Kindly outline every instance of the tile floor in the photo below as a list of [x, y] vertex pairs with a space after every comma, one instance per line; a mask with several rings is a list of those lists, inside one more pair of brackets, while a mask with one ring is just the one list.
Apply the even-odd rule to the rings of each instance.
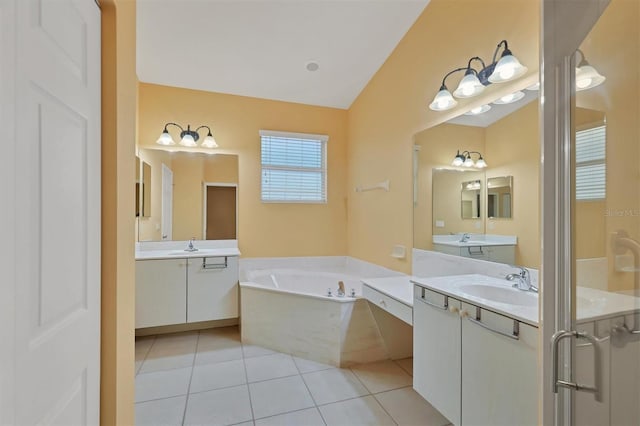
[[414, 425], [442, 426], [450, 423], [412, 389], [412, 360], [386, 361], [361, 365], [351, 368], [337, 368], [255, 346], [241, 344], [237, 326], [217, 329], [138, 338], [136, 342], [136, 424], [141, 425], [250, 425], [254, 426], [283, 425], [297, 426]]

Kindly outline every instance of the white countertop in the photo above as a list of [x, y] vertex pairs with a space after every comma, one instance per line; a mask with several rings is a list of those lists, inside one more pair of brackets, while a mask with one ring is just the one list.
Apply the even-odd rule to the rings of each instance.
[[410, 307], [413, 307], [413, 285], [410, 280], [416, 277], [406, 276], [401, 276], [381, 278], [362, 279], [363, 285], [367, 286], [384, 294]]
[[503, 246], [507, 245], [511, 246], [517, 244], [517, 237], [513, 236], [509, 236], [485, 234], [470, 234], [470, 239], [464, 242], [460, 241], [462, 234], [456, 234], [454, 235], [433, 235], [432, 240], [433, 244], [438, 244], [456, 247], [496, 246]]
[[198, 250], [193, 252], [184, 250], [188, 245], [189, 241], [169, 241], [147, 242], [140, 242], [136, 244], [135, 259], [140, 260], [174, 259], [187, 258], [219, 257], [228, 256], [238, 256], [241, 254], [237, 246], [237, 240], [195, 240], [194, 245]]
[[530, 305], [516, 305], [508, 303], [504, 303], [470, 294], [465, 292], [464, 287], [470, 284], [475, 284], [494, 287], [503, 287], [511, 290], [512, 282], [505, 280], [478, 274], [470, 274], [466, 275], [447, 276], [430, 278], [412, 278], [411, 282], [419, 286], [453, 297], [462, 301], [483, 307], [489, 310], [518, 320], [531, 325], [537, 327], [538, 323], [538, 295], [532, 292], [521, 292], [523, 298], [530, 299]]

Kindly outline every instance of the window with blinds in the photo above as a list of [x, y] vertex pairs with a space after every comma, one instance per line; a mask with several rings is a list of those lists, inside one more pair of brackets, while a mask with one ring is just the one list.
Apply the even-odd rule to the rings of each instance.
[[326, 144], [329, 136], [265, 131], [260, 131], [261, 141], [261, 164], [262, 168], [261, 177], [261, 201], [266, 202], [289, 203], [326, 203], [327, 196], [326, 185], [326, 171], [327, 167], [326, 154]]
[[601, 200], [605, 198], [606, 192], [606, 126], [604, 125], [576, 132], [576, 200]]

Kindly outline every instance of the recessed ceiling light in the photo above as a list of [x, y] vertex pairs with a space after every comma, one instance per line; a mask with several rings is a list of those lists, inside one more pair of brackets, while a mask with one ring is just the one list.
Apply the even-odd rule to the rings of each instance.
[[313, 72], [318, 70], [319, 68], [319, 64], [315, 61], [308, 61], [305, 66], [307, 70]]

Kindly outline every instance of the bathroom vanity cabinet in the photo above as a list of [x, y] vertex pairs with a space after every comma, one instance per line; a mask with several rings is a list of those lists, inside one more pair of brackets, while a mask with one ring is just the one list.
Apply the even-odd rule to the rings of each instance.
[[[533, 425], [538, 423], [537, 384], [537, 328], [482, 308], [416, 285], [414, 291], [414, 388], [419, 393], [455, 425], [492, 424], [510, 424]], [[517, 322], [517, 336], [514, 334], [514, 326]]]
[[238, 317], [238, 259], [234, 256], [217, 256], [215, 257], [199, 257], [140, 260], [136, 260], [136, 311], [135, 328], [141, 328], [234, 318]]
[[433, 243], [433, 250], [442, 253], [488, 261], [510, 264], [515, 264], [515, 245], [475, 245], [469, 244], [461, 246], [457, 246], [437, 243]]

